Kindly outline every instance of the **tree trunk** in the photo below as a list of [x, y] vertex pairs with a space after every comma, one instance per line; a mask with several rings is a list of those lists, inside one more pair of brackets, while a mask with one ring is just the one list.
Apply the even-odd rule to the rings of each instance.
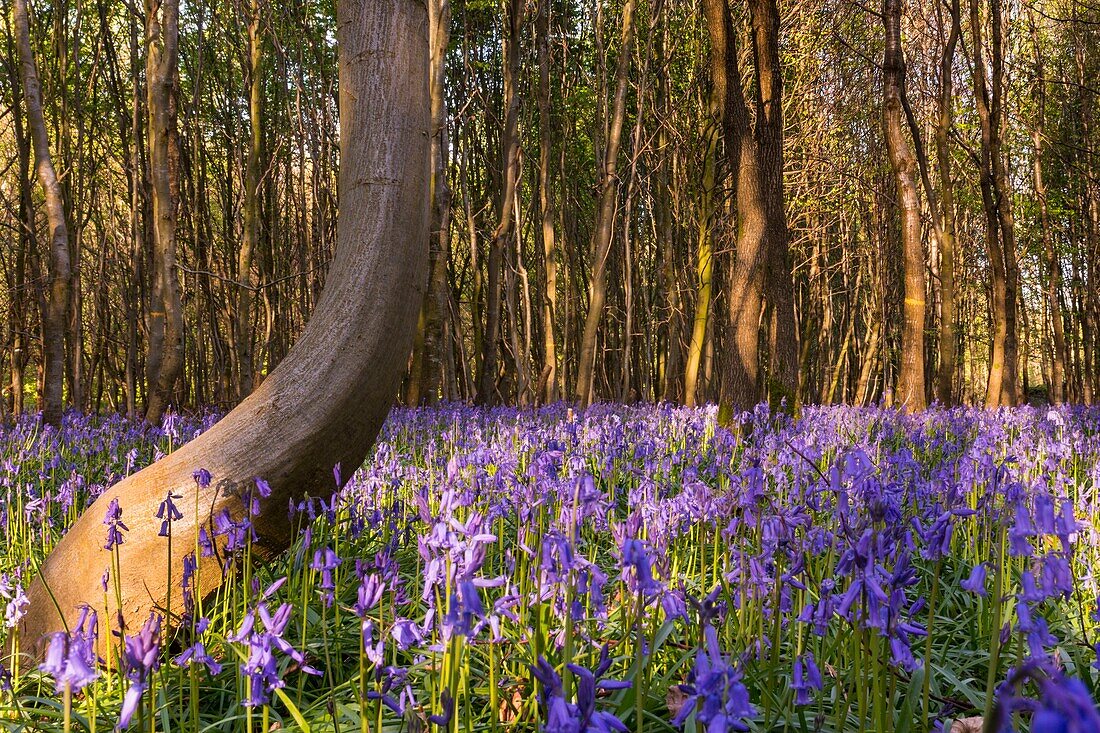
[[184, 362], [184, 324], [176, 261], [176, 233], [178, 190], [178, 141], [176, 137], [176, 99], [177, 93], [179, 0], [146, 0], [146, 71], [149, 126], [150, 174], [152, 185], [154, 280], [153, 313], [160, 309], [163, 316], [163, 347], [157, 372], [149, 374], [150, 388], [145, 420], [153, 424], [159, 423], [172, 398], [176, 383], [182, 373]]
[[251, 0], [248, 30], [248, 57], [247, 78], [249, 82], [249, 118], [250, 142], [246, 158], [243, 210], [243, 232], [238, 258], [238, 292], [235, 323], [238, 370], [237, 399], [243, 399], [253, 391], [255, 369], [253, 346], [252, 302], [255, 289], [255, 279], [253, 275], [253, 260], [260, 244], [261, 224], [261, 198], [263, 125], [262, 44], [259, 0]]
[[574, 396], [579, 403], [586, 406], [593, 400], [597, 339], [607, 298], [607, 264], [612, 242], [618, 190], [618, 161], [623, 125], [625, 120], [628, 85], [634, 35], [634, 16], [637, 0], [626, 0], [622, 13], [622, 34], [615, 76], [616, 80], [609, 127], [600, 174], [598, 205], [594, 227], [592, 252], [594, 258], [589, 284], [589, 302], [579, 349], [577, 378]]
[[992, 272], [992, 304], [993, 332], [989, 374], [985, 401], [988, 407], [1015, 405], [1017, 399], [1016, 378], [1016, 281], [1018, 274], [1015, 265], [1014, 241], [1007, 192], [1007, 179], [1001, 154], [1001, 87], [1003, 79], [999, 0], [991, 0], [994, 32], [992, 54], [993, 58], [992, 95], [986, 77], [986, 67], [979, 0], [970, 0], [973, 73], [976, 103], [981, 130], [981, 149], [979, 161], [980, 185], [986, 219], [986, 244]]
[[550, 95], [549, 20], [550, 0], [539, 0], [536, 22], [536, 38], [539, 73], [538, 94], [539, 126], [539, 165], [538, 174], [539, 206], [544, 272], [543, 294], [541, 311], [543, 339], [543, 401], [549, 403], [558, 399], [558, 361], [555, 331], [555, 320], [557, 316], [557, 274], [558, 266], [556, 244], [554, 199], [550, 187], [551, 144]]
[[[287, 547], [293, 536], [287, 513], [288, 502], [306, 495], [328, 496], [337, 488], [332, 468], [340, 464], [345, 481], [361, 463], [387, 413], [404, 371], [418, 306], [426, 283], [430, 160], [427, 24], [425, 5], [417, 0], [378, 3], [368, 0], [341, 0], [338, 8], [341, 130], [338, 241], [324, 290], [311, 320], [290, 353], [252, 395], [210, 430], [167, 457], [109, 489], [77, 522], [57, 546], [29, 591], [31, 601], [20, 631], [26, 649], [62, 624], [44, 581], [71, 627], [83, 602], [100, 610], [100, 619], [113, 619], [116, 609], [104, 609], [100, 579], [112, 556], [103, 547], [103, 515], [108, 503], [117, 498], [130, 529], [120, 547], [123, 617], [131, 629], [167, 601], [169, 584], [180, 587], [183, 551], [170, 559], [154, 513], [167, 492], [178, 494], [186, 516], [171, 526], [175, 548], [195, 548], [198, 530], [226, 508], [238, 519], [243, 511], [240, 496], [256, 475], [267, 479], [273, 491], [253, 520], [258, 536], [257, 552], [268, 557]], [[215, 558], [200, 560], [198, 593], [206, 594], [216, 587], [223, 575]], [[215, 482], [207, 489], [197, 489], [191, 473], [200, 467], [211, 471]], [[175, 592], [171, 614], [182, 610]], [[186, 507], [196, 508], [199, 525]]]
[[785, 214], [784, 165], [783, 78], [779, 52], [780, 24], [776, 0], [749, 0], [752, 25], [753, 55], [757, 75], [756, 126], [757, 154], [761, 180], [761, 193], [766, 219], [766, 243], [764, 253], [766, 260], [766, 287], [772, 310], [769, 339], [769, 347], [773, 368], [770, 387], [772, 401], [786, 400], [787, 410], [797, 410], [801, 398], [799, 390], [799, 338], [794, 309], [793, 271], [789, 249], [789, 233]]
[[940, 62], [938, 112], [935, 127], [936, 155], [939, 176], [940, 220], [939, 234], [940, 256], [940, 296], [939, 366], [937, 378], [937, 398], [944, 406], [955, 403], [953, 387], [957, 359], [955, 301], [956, 292], [955, 275], [956, 227], [954, 185], [951, 172], [951, 158], [948, 140], [953, 118], [953, 65], [955, 50], [961, 34], [960, 0], [950, 0], [950, 28]]
[[62, 190], [50, 155], [48, 134], [43, 113], [41, 90], [30, 38], [27, 0], [14, 0], [13, 16], [30, 136], [33, 146], [37, 175], [44, 192], [49, 230], [49, 292], [42, 318], [43, 352], [43, 390], [39, 400], [44, 422], [58, 427], [62, 419], [65, 364], [65, 336], [70, 298], [70, 257], [68, 231]]
[[487, 260], [487, 303], [477, 399], [479, 404], [491, 405], [498, 401], [497, 386], [499, 364], [500, 336], [503, 299], [503, 269], [506, 249], [509, 245], [515, 224], [513, 212], [519, 174], [519, 142], [518, 127], [521, 102], [517, 87], [519, 70], [519, 47], [524, 7], [522, 0], [509, 0], [505, 17], [506, 27], [504, 37], [504, 96], [505, 118], [501, 141], [503, 183], [498, 206], [498, 222], [494, 232]]
[[922, 242], [920, 212], [915, 179], [916, 161], [905, 135], [902, 100], [905, 77], [905, 64], [901, 38], [901, 0], [884, 0], [882, 10], [885, 38], [883, 70], [884, 121], [887, 150], [895, 181], [895, 187], [901, 222], [901, 242], [903, 254], [904, 293], [901, 353], [896, 397], [906, 410], [912, 412], [923, 410], [926, 406], [924, 358], [925, 288], [925, 261]]
[[760, 398], [759, 375], [759, 333], [764, 285], [764, 259], [768, 251], [771, 231], [764, 174], [761, 164], [759, 139], [754, 136], [739, 69], [736, 33], [726, 0], [705, 0], [705, 11], [711, 43], [711, 70], [716, 105], [720, 116], [729, 175], [735, 176], [736, 214], [736, 248], [732, 257], [726, 257], [728, 297], [726, 305], [726, 319], [731, 343], [725, 345], [722, 354], [722, 374], [719, 399], [721, 421], [727, 421], [734, 411], [751, 410]]
[[1061, 264], [1052, 237], [1046, 184], [1043, 176], [1044, 132], [1044, 122], [1046, 118], [1046, 89], [1045, 70], [1033, 13], [1029, 12], [1029, 21], [1034, 47], [1035, 79], [1034, 97], [1037, 107], [1034, 126], [1031, 133], [1033, 144], [1033, 182], [1036, 198], [1039, 205], [1041, 233], [1046, 270], [1046, 304], [1052, 326], [1053, 341], [1050, 358], [1049, 399], [1055, 405], [1063, 404], [1064, 398], [1066, 341], [1059, 295], [1062, 288]]
[[700, 369], [708, 329], [713, 291], [714, 242], [716, 226], [715, 199], [717, 152], [719, 132], [716, 128], [704, 131], [704, 137], [707, 141], [703, 163], [704, 169], [699, 216], [699, 228], [696, 262], [696, 299], [689, 344], [685, 361], [684, 384], [684, 405], [691, 407], [696, 405]]

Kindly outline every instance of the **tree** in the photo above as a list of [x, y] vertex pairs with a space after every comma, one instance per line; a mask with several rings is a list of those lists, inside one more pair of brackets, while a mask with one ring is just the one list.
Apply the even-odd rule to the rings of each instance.
[[948, 8], [950, 15], [950, 26], [940, 59], [938, 104], [935, 126], [936, 157], [939, 182], [940, 223], [937, 229], [940, 248], [940, 299], [939, 366], [937, 378], [937, 398], [946, 406], [956, 401], [953, 386], [957, 360], [956, 349], [957, 334], [955, 309], [956, 293], [956, 218], [954, 184], [951, 171], [951, 158], [948, 140], [952, 125], [954, 100], [953, 64], [956, 47], [961, 35], [961, 17], [960, 0], [950, 0]]
[[592, 252], [594, 259], [588, 284], [589, 300], [579, 349], [577, 378], [574, 393], [575, 399], [583, 405], [589, 405], [594, 398], [594, 390], [597, 338], [607, 299], [607, 267], [611, 248], [619, 187], [618, 172], [619, 156], [623, 125], [625, 120], [628, 85], [634, 37], [634, 14], [637, 0], [626, 0], [622, 13], [621, 40], [615, 75], [615, 84], [607, 140], [603, 153], [600, 171], [596, 219], [593, 226]]
[[[83, 602], [99, 609], [102, 618], [114, 618], [118, 608], [104, 608], [100, 579], [111, 555], [103, 549], [103, 516], [108, 503], [117, 499], [130, 530], [119, 547], [124, 620], [129, 628], [140, 624], [152, 609], [165, 606], [171, 586], [181, 583], [183, 550], [171, 559], [154, 514], [167, 493], [175, 493], [185, 516], [171, 526], [175, 548], [195, 548], [199, 530], [225, 509], [238, 519], [243, 511], [241, 497], [256, 476], [267, 478], [272, 490], [254, 519], [260, 556], [270, 556], [287, 547], [293, 536], [286, 509], [290, 500], [333, 493], [333, 466], [342, 466], [344, 481], [361, 462], [385, 417], [403, 374], [421, 299], [427, 275], [430, 167], [427, 14], [421, 0], [339, 0], [341, 165], [337, 250], [313, 318], [290, 353], [250, 397], [206, 433], [169, 456], [112, 487], [75, 524], [50, 555], [29, 591], [30, 603], [20, 634], [28, 642], [63, 626], [58, 609], [71, 626]], [[222, 579], [216, 559], [201, 558], [196, 592], [208, 594]], [[214, 475], [214, 485], [200, 489], [191, 474], [202, 467]], [[180, 612], [178, 598], [172, 596], [171, 614]]]
[[906, 70], [901, 37], [901, 0], [883, 0], [882, 17], [885, 33], [885, 46], [883, 68], [883, 116], [887, 149], [894, 178], [897, 203], [901, 221], [901, 240], [903, 256], [903, 317], [900, 367], [897, 390], [900, 403], [910, 412], [926, 408], [924, 357], [925, 291], [925, 259], [921, 234], [921, 220], [916, 184], [916, 160], [905, 136], [903, 117], [903, 100]]
[[503, 180], [497, 211], [497, 221], [488, 256], [488, 297], [477, 398], [480, 404], [496, 404], [498, 396], [497, 390], [505, 250], [511, 241], [515, 226], [515, 207], [519, 177], [519, 115], [522, 101], [517, 88], [518, 83], [521, 28], [525, 11], [523, 0], [507, 0], [503, 46], [504, 67], [503, 82], [504, 123], [501, 135], [502, 174]]
[[787, 400], [787, 409], [796, 410], [800, 401], [798, 356], [799, 342], [796, 324], [788, 225], [786, 215], [784, 172], [785, 166], [784, 146], [783, 77], [779, 49], [780, 23], [777, 0], [749, 0], [752, 28], [753, 56], [757, 76], [756, 95], [756, 132], [762, 199], [766, 221], [766, 259], [765, 286], [771, 311], [769, 334], [769, 348], [773, 371], [771, 378], [771, 396]]
[[714, 94], [721, 121], [729, 174], [735, 176], [736, 218], [736, 238], [735, 255], [726, 258], [729, 264], [726, 312], [731, 343], [725, 348], [719, 401], [724, 413], [751, 409], [759, 399], [759, 333], [764, 283], [764, 259], [768, 245], [768, 214], [766, 210], [758, 141], [754, 135], [748, 106], [745, 100], [738, 60], [736, 36], [727, 0], [705, 0], [705, 9], [711, 44], [711, 69]]
[[1004, 84], [1004, 56], [1001, 0], [990, 0], [991, 36], [990, 42], [991, 78], [986, 77], [986, 56], [980, 0], [970, 0], [970, 10], [974, 93], [981, 131], [981, 146], [978, 160], [981, 190], [986, 223], [986, 246], [992, 272], [992, 314], [994, 329], [985, 403], [990, 407], [1015, 405], [1018, 401], [1017, 380], [1018, 365], [1017, 300], [1019, 278], [1015, 247], [1015, 236], [1008, 177], [1002, 150], [1003, 129], [1006, 119], [1003, 102]]
[[146, 0], [146, 66], [150, 176], [152, 196], [154, 283], [151, 311], [159, 336], [159, 353], [149, 359], [157, 366], [149, 375], [150, 386], [145, 418], [149, 423], [159, 423], [170, 402], [184, 365], [184, 320], [176, 260], [176, 238], [179, 174], [178, 169], [177, 100], [179, 0]]
[[42, 316], [43, 354], [43, 388], [40, 407], [45, 423], [59, 427], [62, 418], [65, 362], [65, 334], [70, 298], [70, 251], [63, 193], [50, 153], [49, 140], [43, 109], [40, 83], [30, 38], [27, 0], [14, 0], [13, 16], [30, 137], [33, 145], [36, 173], [44, 192], [49, 228], [49, 292]]

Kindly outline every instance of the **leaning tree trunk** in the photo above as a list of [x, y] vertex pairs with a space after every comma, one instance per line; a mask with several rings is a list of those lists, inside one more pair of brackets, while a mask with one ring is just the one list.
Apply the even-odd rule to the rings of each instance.
[[[112, 487], [80, 518], [50, 555], [29, 592], [31, 602], [20, 631], [26, 648], [63, 625], [58, 608], [72, 627], [82, 603], [98, 608], [102, 618], [115, 618], [116, 607], [105, 609], [100, 580], [112, 556], [104, 548], [104, 514], [109, 502], [117, 498], [129, 530], [120, 549], [122, 616], [131, 629], [171, 597], [173, 614], [180, 612], [179, 593], [168, 592], [181, 584], [183, 550], [170, 560], [154, 514], [167, 492], [175, 492], [186, 516], [172, 524], [173, 546], [193, 549], [200, 527], [225, 509], [241, 516], [240, 492], [257, 476], [267, 479], [273, 491], [254, 520], [260, 555], [268, 557], [286, 548], [292, 539], [287, 502], [304, 495], [325, 496], [336, 490], [332, 468], [341, 464], [345, 480], [362, 461], [387, 414], [403, 373], [427, 276], [429, 149], [427, 10], [420, 0], [341, 0], [339, 7], [341, 157], [337, 248], [317, 310], [295, 347], [253, 394], [209, 431], [167, 457]], [[222, 576], [217, 561], [207, 557], [200, 561], [198, 593], [214, 590]], [[191, 474], [201, 467], [215, 477], [209, 489], [197, 489]]]
[[49, 270], [50, 286], [42, 321], [43, 345], [43, 388], [40, 404], [44, 422], [58, 427], [62, 418], [65, 353], [64, 342], [70, 296], [70, 254], [62, 191], [49, 151], [49, 138], [44, 118], [40, 85], [29, 34], [29, 20], [26, 0], [14, 0], [13, 16], [24, 94], [37, 174], [44, 191], [49, 230]]

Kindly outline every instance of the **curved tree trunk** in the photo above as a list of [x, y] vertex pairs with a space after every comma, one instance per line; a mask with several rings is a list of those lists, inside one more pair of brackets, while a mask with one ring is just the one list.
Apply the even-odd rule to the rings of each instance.
[[48, 133], [44, 118], [40, 85], [30, 39], [27, 0], [14, 0], [13, 16], [24, 94], [37, 174], [44, 191], [49, 230], [49, 292], [42, 318], [43, 346], [43, 387], [40, 404], [44, 422], [58, 427], [62, 419], [65, 354], [64, 343], [70, 296], [70, 253], [62, 190], [50, 154]]
[[[340, 0], [339, 7], [341, 157], [337, 251], [315, 313], [296, 346], [254, 393], [209, 431], [162, 460], [112, 487], [82, 516], [54, 550], [29, 591], [31, 602], [20, 631], [26, 648], [62, 625], [58, 607], [72, 625], [79, 605], [87, 602], [113, 621], [117, 608], [104, 609], [100, 580], [112, 557], [104, 548], [103, 516], [110, 501], [117, 498], [129, 530], [120, 548], [122, 615], [129, 629], [139, 625], [151, 610], [172, 601], [171, 613], [180, 612], [179, 589], [184, 549], [171, 558], [170, 575], [166, 539], [157, 536], [161, 522], [153, 517], [168, 490], [183, 496], [175, 501], [186, 516], [171, 525], [175, 548], [194, 548], [199, 527], [224, 509], [241, 516], [240, 492], [257, 476], [267, 479], [273, 491], [254, 520], [261, 557], [282, 551], [292, 540], [287, 501], [305, 494], [328, 495], [334, 491], [333, 466], [342, 465], [345, 479], [361, 463], [385, 417], [402, 377], [427, 276], [429, 149], [427, 10], [419, 0]], [[198, 593], [213, 591], [222, 578], [216, 560], [201, 560]], [[215, 476], [210, 489], [198, 490], [191, 474], [203, 467]], [[46, 592], [43, 578], [56, 598], [57, 607]]]

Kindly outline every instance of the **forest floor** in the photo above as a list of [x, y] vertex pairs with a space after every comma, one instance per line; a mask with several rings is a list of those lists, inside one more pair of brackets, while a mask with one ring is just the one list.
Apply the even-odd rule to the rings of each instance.
[[[215, 524], [232, 550], [224, 568], [231, 578], [213, 598], [192, 599], [176, 633], [155, 619], [128, 640], [120, 659], [95, 659], [93, 635], [112, 633], [105, 618], [58, 636], [41, 668], [23, 669], [4, 659], [0, 728], [15, 730], [63, 730], [256, 731], [543, 730], [552, 731], [924, 731], [977, 715], [1022, 731], [1100, 730], [1095, 704], [1099, 619], [1096, 571], [1100, 558], [1100, 410], [1076, 407], [987, 411], [960, 408], [909, 415], [877, 408], [809, 407], [798, 421], [761, 410], [743, 416], [733, 432], [716, 425], [714, 408], [600, 405], [578, 413], [560, 405], [534, 410], [451, 407], [394, 411], [368, 461], [330, 501], [306, 500], [290, 510], [300, 532], [292, 550], [267, 565], [252, 564], [249, 517]], [[194, 437], [218, 416], [172, 417], [159, 429], [113, 416], [69, 416], [59, 432], [27, 419], [0, 431], [0, 589], [10, 637], [36, 566], [82, 510], [106, 512], [94, 499], [111, 484]], [[162, 521], [123, 514], [122, 522]]]

